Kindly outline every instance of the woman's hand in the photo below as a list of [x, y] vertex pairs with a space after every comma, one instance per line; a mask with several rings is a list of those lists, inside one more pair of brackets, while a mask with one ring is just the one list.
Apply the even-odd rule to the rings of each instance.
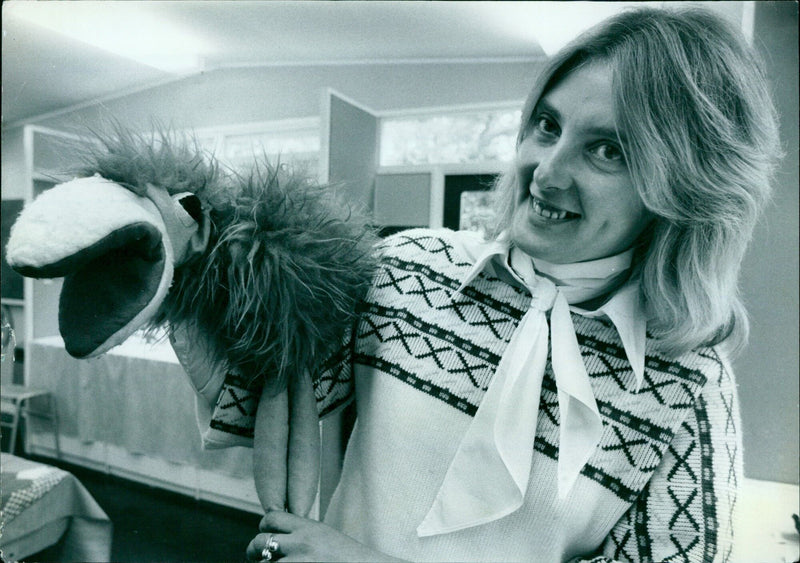
[[401, 561], [373, 550], [327, 525], [285, 512], [272, 511], [266, 514], [262, 519], [259, 526], [261, 532], [248, 545], [246, 553], [247, 559], [251, 561], [266, 560], [262, 556], [271, 538], [277, 542], [277, 548], [273, 553], [271, 559], [286, 562], [308, 561], [321, 562], [394, 562]]

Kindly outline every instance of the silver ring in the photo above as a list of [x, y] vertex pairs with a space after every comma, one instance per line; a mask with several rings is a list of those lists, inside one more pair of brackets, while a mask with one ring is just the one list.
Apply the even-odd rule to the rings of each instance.
[[267, 549], [272, 555], [272, 553], [276, 553], [279, 549], [279, 545], [278, 541], [274, 538], [274, 535], [270, 535], [270, 537], [268, 541], [265, 549]]
[[262, 549], [260, 560], [265, 561], [272, 561], [273, 554], [272, 553], [267, 546]]

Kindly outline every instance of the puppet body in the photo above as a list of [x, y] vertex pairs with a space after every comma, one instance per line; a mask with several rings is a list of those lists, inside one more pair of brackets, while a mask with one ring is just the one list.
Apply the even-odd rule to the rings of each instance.
[[[8, 264], [24, 275], [38, 278], [65, 277], [59, 304], [59, 325], [68, 353], [80, 358], [101, 355], [139, 329], [166, 326], [177, 354], [209, 410], [233, 384], [252, 397], [251, 420], [237, 426], [240, 439], [225, 443], [206, 435], [208, 445], [245, 444], [256, 434], [256, 459], [302, 475], [304, 493], [292, 492], [292, 478], [273, 468], [265, 483], [255, 479], [264, 508], [282, 508], [286, 494], [301, 514], [310, 507], [315, 460], [309, 453], [318, 437], [315, 426], [307, 423], [316, 417], [310, 385], [318, 362], [337, 345], [367, 287], [375, 265], [373, 255], [374, 235], [365, 222], [331, 197], [331, 190], [279, 166], [257, 165], [249, 174], [225, 173], [192, 144], [165, 133], [147, 137], [116, 128], [114, 136], [102, 136], [82, 149], [86, 163], [76, 180], [50, 188], [25, 208], [12, 228], [7, 251]], [[255, 406], [273, 413], [259, 417], [277, 427], [256, 429]], [[301, 418], [303, 422], [288, 424], [287, 417]], [[306, 454], [292, 456], [291, 447]]]

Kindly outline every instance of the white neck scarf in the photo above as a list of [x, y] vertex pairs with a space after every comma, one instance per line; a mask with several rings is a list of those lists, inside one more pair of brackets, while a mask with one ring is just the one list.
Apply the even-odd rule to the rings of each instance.
[[503, 257], [501, 265], [533, 295], [530, 305], [512, 337], [486, 393], [459, 447], [430, 510], [417, 530], [419, 536], [428, 536], [456, 531], [496, 520], [517, 510], [523, 503], [530, 476], [541, 390], [548, 354], [548, 335], [552, 349], [552, 366], [556, 382], [561, 423], [558, 462], [558, 493], [561, 500], [567, 496], [584, 466], [596, 448], [602, 433], [602, 422], [580, 351], [569, 311], [569, 304], [581, 303], [605, 294], [617, 285], [631, 265], [632, 251], [595, 261], [563, 265], [552, 264], [532, 258], [501, 240], [494, 256]]

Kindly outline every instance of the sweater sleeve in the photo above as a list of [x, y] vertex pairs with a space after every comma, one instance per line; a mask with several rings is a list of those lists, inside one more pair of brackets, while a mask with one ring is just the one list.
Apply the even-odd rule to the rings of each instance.
[[318, 411], [320, 418], [324, 418], [338, 411], [353, 400], [354, 396], [353, 367], [353, 352], [354, 336], [353, 331], [357, 330], [357, 323], [353, 324], [352, 330], [346, 331], [340, 347], [329, 357], [323, 363], [318, 375], [313, 378]]
[[[355, 394], [353, 366], [355, 345], [362, 315], [366, 307], [367, 299], [360, 302], [356, 309], [356, 317], [348, 330], [346, 330], [341, 340], [341, 345], [328, 357], [323, 361], [319, 370], [313, 377], [315, 394], [319, 416], [323, 419], [338, 412], [354, 400]], [[379, 264], [378, 270], [375, 274], [376, 278], [382, 270], [382, 263], [386, 258], [387, 249], [393, 244], [397, 244], [398, 234], [382, 240], [375, 248], [375, 256]]]
[[709, 374], [709, 380], [697, 398], [693, 409], [681, 424], [656, 471], [638, 499], [616, 524], [604, 541], [596, 557], [581, 560], [593, 563], [674, 561], [684, 563], [729, 562], [733, 548], [733, 530], [738, 486], [742, 477], [742, 451], [738, 402], [735, 384], [730, 369], [717, 357], [718, 373]]

